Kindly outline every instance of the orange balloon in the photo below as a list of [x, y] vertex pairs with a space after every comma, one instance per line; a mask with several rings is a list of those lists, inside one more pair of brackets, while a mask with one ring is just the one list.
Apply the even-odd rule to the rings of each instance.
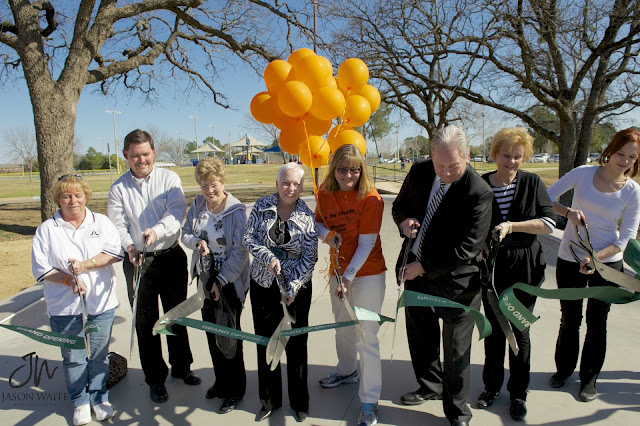
[[295, 125], [288, 127], [284, 128], [280, 133], [279, 138], [279, 142], [280, 148], [290, 154], [294, 155], [298, 154], [298, 146], [305, 141], [307, 136], [304, 131], [304, 128], [301, 123], [299, 125]]
[[376, 111], [380, 105], [381, 101], [381, 96], [377, 88], [367, 83], [357, 94], [367, 99], [371, 107], [371, 113]]
[[337, 148], [343, 145], [350, 144], [355, 145], [361, 152], [364, 157], [366, 154], [366, 142], [364, 138], [361, 134], [354, 130], [345, 130], [338, 133], [335, 139], [335, 143], [331, 145], [331, 149], [334, 153]]
[[346, 104], [345, 96], [338, 89], [330, 87], [323, 87], [314, 93], [312, 97], [312, 104], [310, 109], [310, 113], [317, 118], [323, 120], [330, 120], [338, 116], [344, 112]]
[[331, 130], [328, 135], [327, 139], [329, 143], [332, 152], [335, 152], [335, 149], [337, 149], [337, 140], [336, 138], [338, 133], [344, 130], [352, 130], [352, 127], [349, 126], [344, 124], [339, 124], [334, 127]]
[[250, 103], [250, 111], [252, 115], [258, 122], [266, 124], [273, 123], [278, 113], [281, 113], [275, 99], [267, 92], [260, 92], [254, 96]]
[[318, 55], [326, 64], [327, 67], [330, 71], [331, 76], [333, 73], [333, 67], [330, 61], [326, 57]]
[[282, 60], [274, 60], [267, 65], [264, 72], [264, 78], [266, 86], [268, 91], [275, 92], [279, 89], [282, 84], [286, 81], [293, 67], [289, 62]]
[[295, 67], [300, 60], [305, 57], [311, 55], [316, 55], [314, 51], [310, 49], [306, 48], [300, 48], [295, 51], [289, 56], [288, 61], [291, 65]]
[[312, 102], [312, 95], [310, 90], [304, 83], [297, 81], [290, 81], [285, 83], [278, 92], [278, 104], [283, 113], [291, 117], [297, 117], [303, 115], [310, 109]]
[[325, 139], [319, 136], [309, 136], [306, 140], [302, 142], [298, 148], [298, 152], [301, 162], [311, 168], [317, 168], [326, 165], [328, 162], [330, 151], [329, 145]]
[[332, 120], [321, 120], [317, 118], [309, 113], [304, 115], [304, 121], [307, 132], [310, 135], [325, 135], [329, 130], [331, 128]]
[[366, 123], [371, 114], [371, 107], [367, 99], [359, 95], [349, 95], [346, 100], [346, 105], [342, 117], [343, 121], [347, 124], [353, 127], [359, 127]]
[[369, 72], [367, 66], [362, 60], [355, 58], [349, 58], [342, 63], [338, 69], [337, 78], [339, 84], [346, 90], [350, 91], [350, 93], [356, 93], [367, 83], [369, 76]]
[[332, 70], [320, 56], [314, 55], [308, 55], [299, 60], [295, 67], [296, 75], [299, 76], [299, 80], [306, 84], [311, 90], [313, 92], [327, 84], [327, 80], [331, 75]]

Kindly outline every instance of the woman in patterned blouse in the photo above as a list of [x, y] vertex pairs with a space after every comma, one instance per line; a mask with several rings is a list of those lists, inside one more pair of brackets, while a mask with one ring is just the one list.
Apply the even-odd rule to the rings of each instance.
[[[284, 286], [289, 311], [296, 320], [293, 328], [308, 326], [308, 315], [311, 301], [312, 275], [317, 258], [317, 237], [314, 214], [299, 197], [303, 188], [304, 170], [296, 163], [288, 163], [279, 169], [276, 181], [277, 192], [256, 202], [249, 217], [244, 236], [244, 243], [254, 259], [250, 270], [252, 310], [255, 331], [258, 335], [271, 336], [283, 317], [279, 285]], [[309, 406], [309, 396], [307, 382], [307, 333], [290, 338], [286, 347], [289, 402], [298, 422], [306, 419]], [[282, 406], [282, 383], [280, 365], [272, 372], [266, 361], [266, 347], [257, 344], [259, 389], [259, 394], [262, 406], [256, 420], [260, 421], [269, 417], [274, 410]]]

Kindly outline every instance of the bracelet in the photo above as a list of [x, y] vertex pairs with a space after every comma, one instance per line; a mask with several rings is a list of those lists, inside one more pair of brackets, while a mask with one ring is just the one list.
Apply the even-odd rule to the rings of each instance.
[[567, 210], [565, 216], [567, 218], [568, 218], [568, 214], [573, 210], [571, 208], [567, 208]]
[[71, 277], [71, 275], [67, 275], [64, 280], [63, 283], [65, 286], [69, 286], [72, 285], [68, 282]]
[[97, 263], [95, 259], [96, 258], [92, 258], [90, 259], [92, 264], [92, 269], [95, 269], [97, 267]]
[[507, 223], [509, 226], [508, 234], [511, 234], [512, 232], [512, 223], [509, 221], [507, 221]]

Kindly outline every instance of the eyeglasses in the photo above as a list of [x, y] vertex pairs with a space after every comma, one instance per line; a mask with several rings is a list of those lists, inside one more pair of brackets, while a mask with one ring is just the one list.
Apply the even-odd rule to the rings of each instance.
[[200, 188], [205, 191], [211, 189], [211, 190], [215, 190], [219, 188], [219, 183], [214, 183], [216, 184], [206, 185], [200, 185]]
[[67, 175], [63, 175], [58, 178], [58, 181], [63, 181], [68, 179], [72, 177], [76, 179], [82, 180], [82, 176], [81, 176], [77, 174], [65, 174]]
[[361, 170], [361, 168], [353, 168], [341, 167], [337, 167], [335, 170], [340, 174], [346, 174], [349, 172], [354, 175], [360, 174]]

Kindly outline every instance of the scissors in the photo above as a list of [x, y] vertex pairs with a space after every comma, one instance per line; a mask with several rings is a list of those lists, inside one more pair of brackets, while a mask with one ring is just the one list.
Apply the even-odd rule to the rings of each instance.
[[500, 245], [498, 241], [492, 239], [490, 245], [490, 252], [489, 259], [491, 264], [490, 267], [490, 282], [491, 286], [486, 289], [486, 296], [492, 311], [502, 331], [506, 338], [513, 353], [517, 356], [519, 352], [519, 349], [517, 343], [511, 324], [502, 312], [499, 307], [498, 293], [495, 286], [495, 266]]
[[[415, 227], [413, 224], [411, 227], [411, 233], [404, 251], [402, 265], [400, 269], [400, 281], [398, 284], [398, 299], [397, 304], [398, 306], [402, 291], [405, 281], [405, 270], [408, 258], [409, 251], [410, 251], [414, 241], [413, 231]], [[390, 359], [392, 362], [394, 354], [395, 341], [397, 329], [398, 317], [399, 308], [397, 306], [396, 311], [392, 343], [392, 347]]]
[[132, 309], [132, 322], [130, 344], [130, 359], [132, 358], [134, 341], [134, 338], [136, 330], [136, 324], [137, 308], [138, 296], [139, 288], [142, 276], [144, 260], [146, 255], [147, 247], [145, 238], [142, 252], [136, 260], [133, 278], [134, 291]]
[[336, 254], [335, 275], [338, 286], [340, 289], [340, 293], [338, 297], [343, 301], [348, 314], [351, 320], [355, 322], [355, 326], [363, 342], [365, 342], [365, 337], [361, 326], [353, 308], [347, 298], [344, 290], [344, 286], [342, 278], [340, 263], [340, 257], [339, 250], [336, 246]]
[[597, 256], [595, 251], [591, 243], [589, 233], [585, 222], [581, 219], [582, 224], [587, 238], [583, 238], [578, 225], [575, 226], [578, 243], [571, 241], [569, 243], [571, 254], [577, 262], [581, 263], [582, 261], [576, 250], [582, 253], [586, 253], [590, 260], [585, 266], [589, 271], [595, 269], [606, 280], [635, 292], [640, 292], [640, 281], [625, 273], [605, 265]]
[[287, 307], [287, 294], [285, 289], [285, 285], [280, 279], [278, 274], [275, 274], [276, 280], [281, 296], [281, 303], [283, 311], [283, 317], [270, 339], [267, 346], [266, 355], [266, 361], [270, 366], [270, 370], [274, 371], [278, 365], [288, 342], [290, 336], [280, 336], [281, 330], [292, 330], [292, 323], [295, 323], [295, 317], [290, 314]]

